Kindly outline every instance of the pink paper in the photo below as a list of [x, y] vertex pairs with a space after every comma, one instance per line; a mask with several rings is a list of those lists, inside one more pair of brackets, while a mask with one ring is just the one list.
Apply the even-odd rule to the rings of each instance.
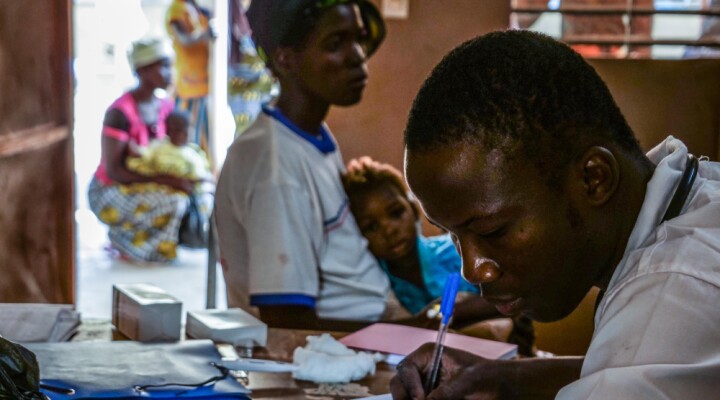
[[[437, 337], [437, 331], [422, 328], [386, 323], [376, 323], [343, 337], [339, 341], [349, 347], [363, 350], [394, 354], [405, 356], [409, 354], [425, 343], [429, 342], [434, 343]], [[452, 333], [446, 333], [444, 346], [456, 348], [490, 359], [504, 359], [513, 358], [517, 353], [517, 345], [483, 339]]]

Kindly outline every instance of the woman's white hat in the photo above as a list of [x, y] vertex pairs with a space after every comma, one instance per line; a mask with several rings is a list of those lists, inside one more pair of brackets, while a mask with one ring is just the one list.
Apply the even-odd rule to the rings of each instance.
[[169, 43], [165, 40], [154, 38], [148, 38], [139, 40], [133, 43], [132, 48], [129, 54], [129, 60], [130, 64], [134, 70], [138, 69], [164, 59], [174, 59], [174, 53]]

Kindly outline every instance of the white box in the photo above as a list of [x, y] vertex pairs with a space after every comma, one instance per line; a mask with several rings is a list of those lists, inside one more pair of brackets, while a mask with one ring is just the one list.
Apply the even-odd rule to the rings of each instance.
[[229, 343], [234, 346], [251, 347], [258, 346], [265, 347], [267, 340], [267, 325], [239, 307], [225, 310], [219, 310], [215, 309], [195, 311], [188, 311], [186, 321], [186, 335], [196, 339], [210, 339], [217, 343]]
[[134, 284], [121, 284], [113, 285], [113, 305], [112, 322], [117, 330], [132, 340], [143, 341], [176, 341], [180, 339], [181, 333], [182, 303], [162, 289], [152, 284], [138, 283]]

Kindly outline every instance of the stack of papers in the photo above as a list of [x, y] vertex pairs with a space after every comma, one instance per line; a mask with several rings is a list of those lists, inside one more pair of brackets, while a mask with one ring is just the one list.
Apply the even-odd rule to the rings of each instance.
[[11, 341], [28, 343], [33, 342], [58, 342], [69, 341], [78, 330], [81, 321], [80, 314], [74, 310], [74, 306], [65, 304], [4, 303], [3, 303], [0, 306], [0, 335]]
[[[386, 362], [390, 364], [397, 364], [406, 356], [425, 343], [436, 341], [437, 331], [428, 329], [385, 323], [376, 323], [343, 337], [339, 341], [349, 347], [370, 351], [375, 351], [388, 354]], [[509, 359], [517, 356], [517, 345], [489, 340], [447, 332], [444, 342], [444, 346], [460, 349], [488, 359]]]

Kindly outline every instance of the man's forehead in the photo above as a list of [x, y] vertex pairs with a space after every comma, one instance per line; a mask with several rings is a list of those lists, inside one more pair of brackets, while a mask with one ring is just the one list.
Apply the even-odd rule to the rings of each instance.
[[408, 181], [438, 178], [449, 179], [453, 181], [463, 181], [475, 175], [485, 176], [485, 179], [495, 176], [494, 180], [498, 178], [497, 173], [505, 169], [507, 157], [500, 149], [486, 150], [479, 145], [471, 145], [463, 143], [458, 143], [440, 147], [436, 149], [420, 150], [405, 150], [405, 171]]
[[442, 219], [462, 219], [462, 214], [472, 211], [483, 215], [495, 213], [506, 201], [512, 189], [520, 179], [510, 179], [514, 168], [507, 163], [506, 157], [501, 150], [482, 151], [476, 146], [444, 146], [435, 151], [405, 151], [405, 172], [409, 187], [418, 198], [428, 214], [435, 214]]

